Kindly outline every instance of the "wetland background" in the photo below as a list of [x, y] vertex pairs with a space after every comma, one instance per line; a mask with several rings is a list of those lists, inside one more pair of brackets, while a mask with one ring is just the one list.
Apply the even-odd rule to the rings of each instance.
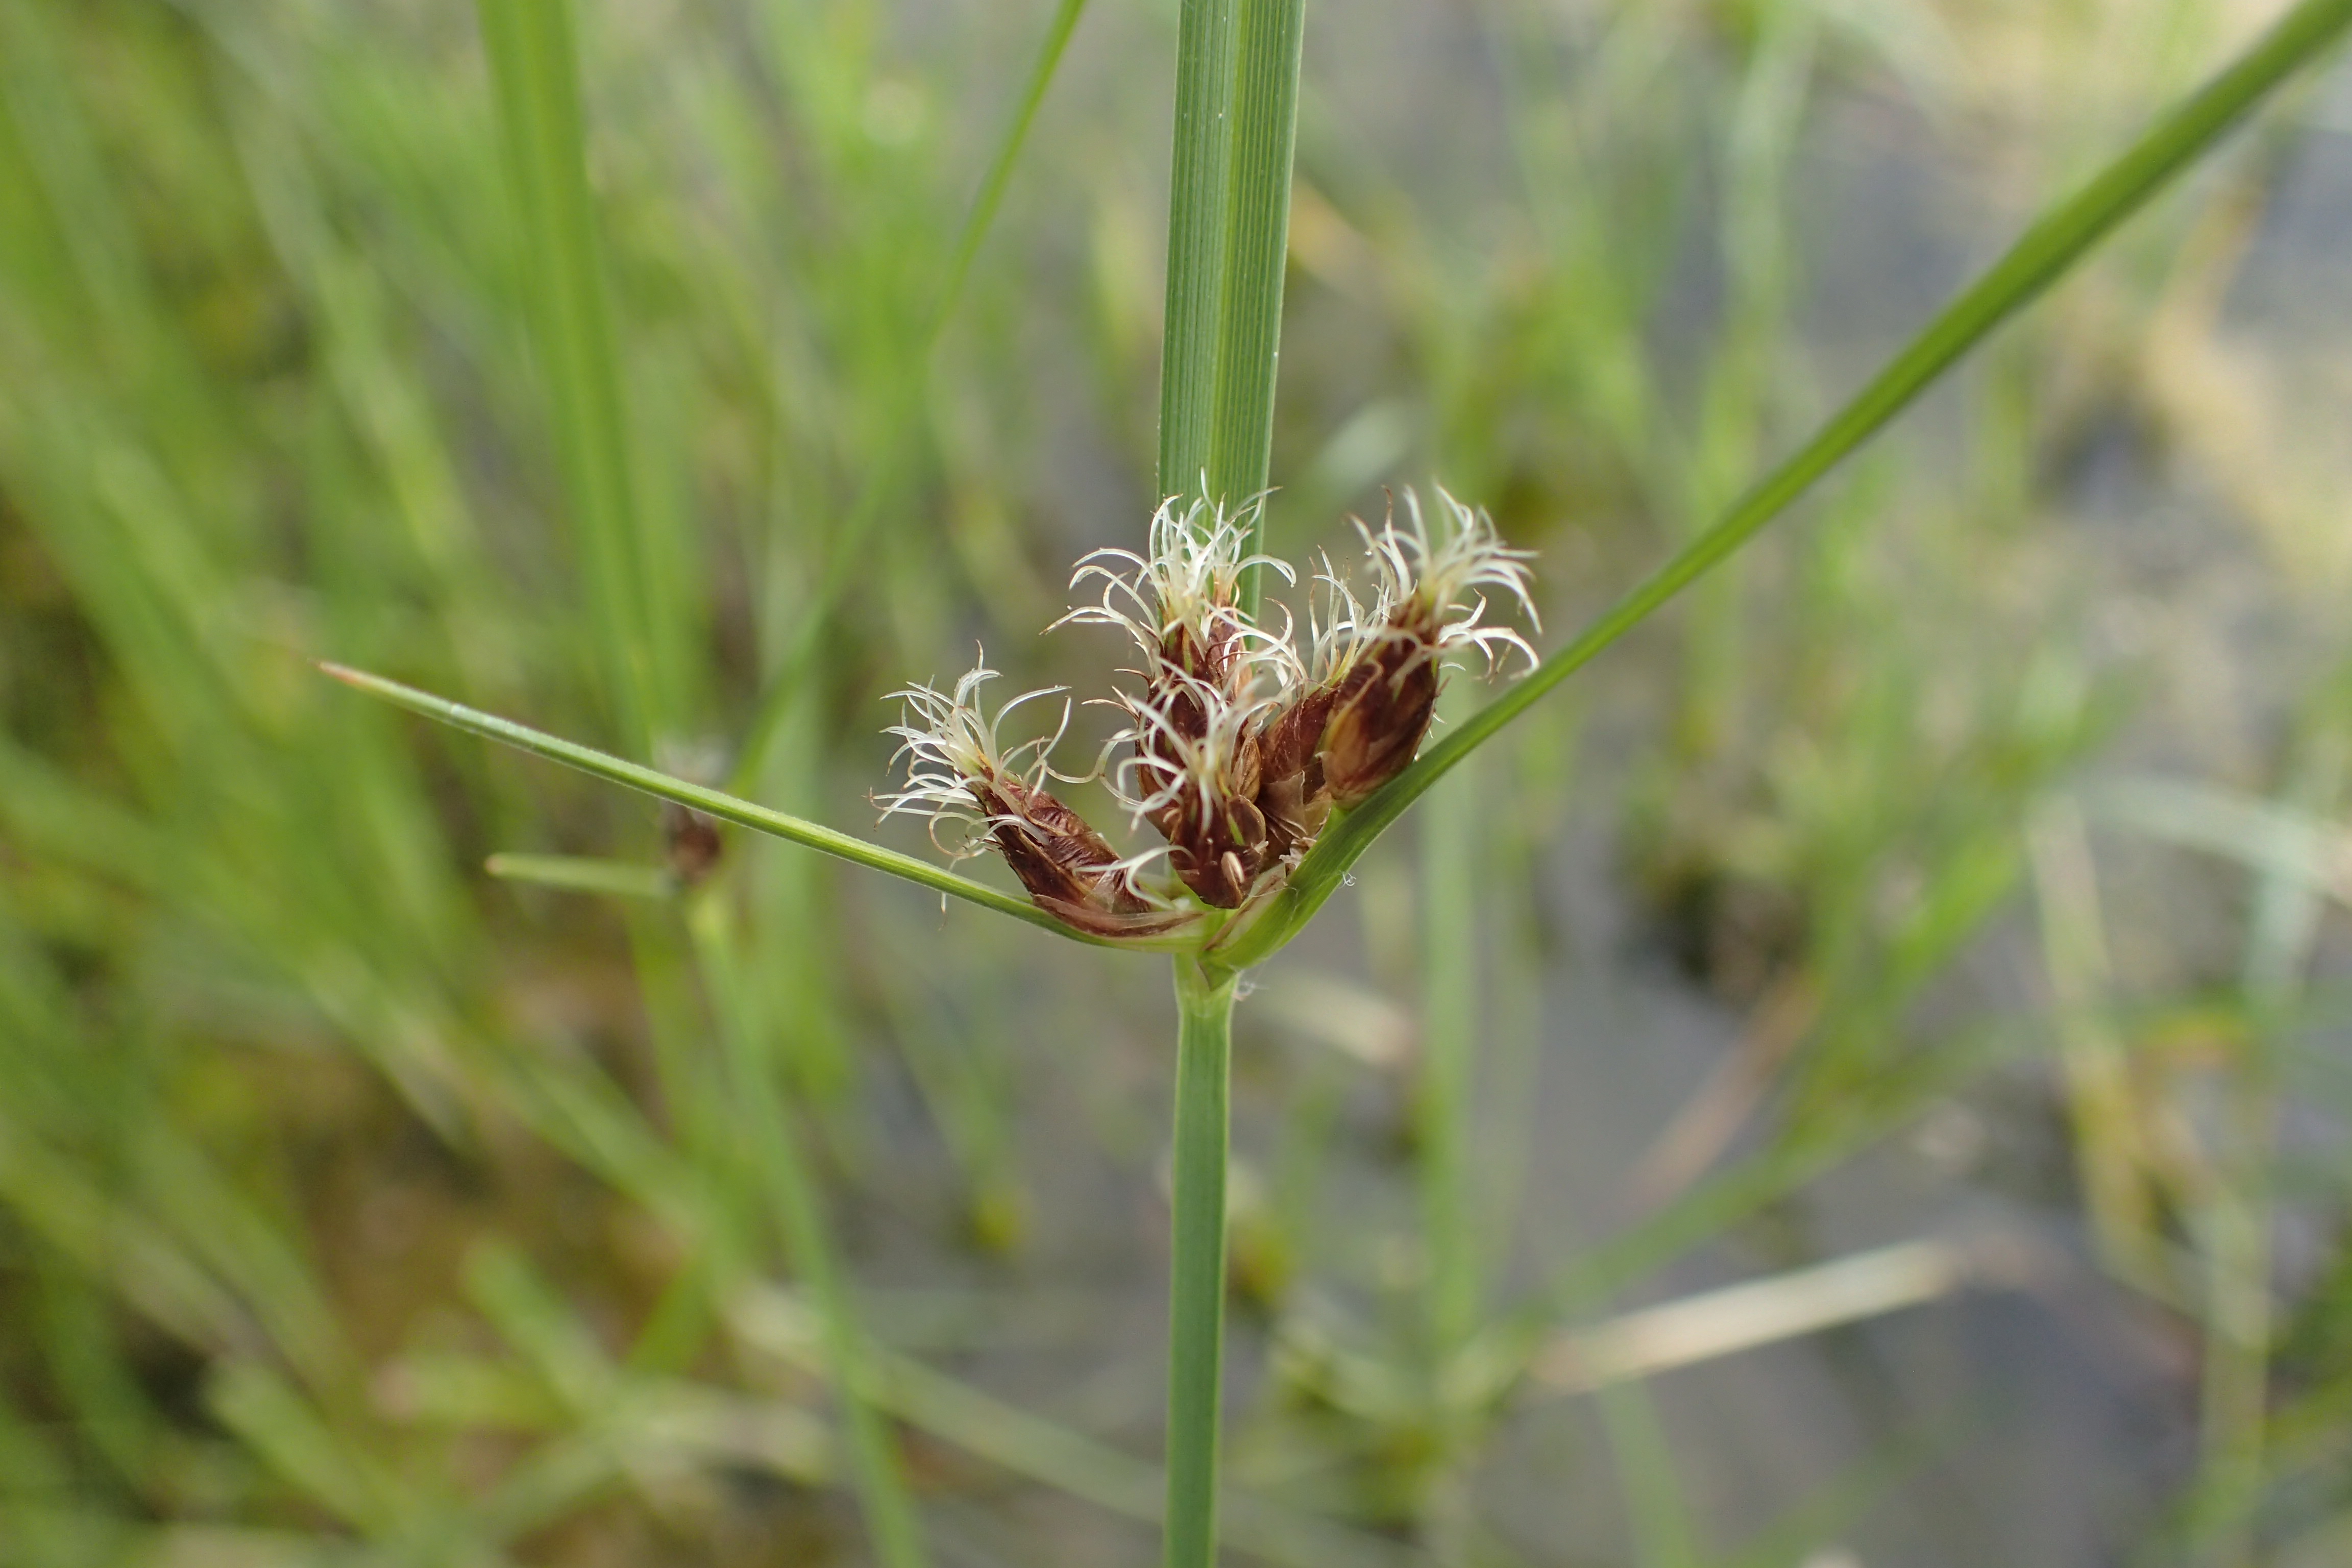
[[[1159, 963], [1071, 950], [789, 847], [733, 835], [690, 889], [652, 805], [362, 703], [310, 668], [335, 658], [864, 832], [889, 757], [887, 691], [988, 652], [1019, 686], [1094, 681], [1101, 645], [1051, 622], [1077, 554], [1139, 542], [1150, 510], [1173, 6], [844, 0], [583, 0], [590, 157], [616, 309], [649, 715], [601, 700], [614, 610], [581, 587], [600, 535], [564, 508], [474, 12], [453, 0], [0, 0], [0, 1564], [864, 1563], [772, 1140], [811, 1155], [941, 1563], [1148, 1563], [1157, 1497], [1170, 1002]], [[2345, 1246], [2352, 763], [2352, 80], [2339, 65], [2298, 84], [1778, 529], [1442, 784], [1242, 1005], [1237, 1060], [1230, 1554], [1275, 1563], [1961, 1565], [2352, 1561], [2352, 1264]], [[1310, 7], [1270, 536], [1301, 558], [1398, 483], [1444, 482], [1528, 549], [1555, 637], [1705, 523], [2007, 240], [2276, 12], [2252, 0], [1365, 0]], [[1018, 156], [1000, 162], [1044, 43], [1076, 22]], [[486, 874], [491, 854], [557, 857], [586, 890]], [[966, 219], [998, 166], [1005, 199], [974, 248]]]

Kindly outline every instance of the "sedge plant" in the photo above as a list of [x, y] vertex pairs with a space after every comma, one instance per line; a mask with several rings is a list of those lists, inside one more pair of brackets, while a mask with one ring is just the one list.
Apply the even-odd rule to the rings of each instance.
[[[1243, 974], [1292, 941], [1406, 807], [1579, 668], [1738, 551], [2352, 25], [2352, 0], [2300, 0], [2264, 35], [2034, 224], [1806, 441], [1580, 633], [1543, 658], [1498, 613], [1511, 607], [1535, 630], [1528, 561], [1504, 545], [1482, 513], [1442, 492], [1362, 532], [1369, 569], [1352, 576], [1323, 563], [1299, 612], [1267, 603], [1273, 583], [1298, 581], [1263, 538], [1304, 14], [1300, 0], [1184, 0], [1179, 35], [1160, 451], [1160, 507], [1142, 552], [1081, 562], [1076, 582], [1100, 593], [1066, 619], [1127, 633], [1141, 656], [1113, 701], [1127, 721], [1094, 769], [1158, 843], [1124, 850], [1055, 795], [1051, 733], [1015, 737], [987, 700], [984, 664], [946, 690], [916, 685], [900, 693], [906, 776], [877, 799], [886, 811], [920, 814], [950, 854], [997, 853], [1022, 885], [1017, 894], [821, 825], [362, 672], [331, 666], [328, 673], [394, 704], [739, 826], [782, 838], [1089, 945], [1160, 952], [1172, 959], [1178, 1005], [1164, 1563], [1200, 1568], [1215, 1562], [1231, 1023]], [[560, 188], [525, 202], [525, 222], [578, 261], [592, 252], [576, 103], [513, 71], [539, 7], [484, 4], [496, 58], [504, 27], [510, 157], [517, 168], [555, 172]], [[582, 384], [562, 390], [562, 454], [612, 620], [624, 626], [650, 617], [625, 521], [594, 509], [625, 505], [616, 406]], [[610, 345], [590, 264], [562, 271], [540, 304], [554, 377], [611, 383]], [[917, 1552], [902, 1490], [859, 1398], [856, 1369], [837, 1365], [861, 1439], [860, 1486], [886, 1558], [909, 1562]], [[1450, 654], [1506, 664], [1525, 653], [1523, 676], [1424, 745]], [[660, 683], [620, 647], [607, 673], [635, 744], [650, 735]], [[785, 1171], [797, 1222], [814, 1227], [803, 1184]], [[856, 1336], [835, 1334], [833, 1354], [856, 1359]], [[542, 59], [569, 53], [562, 39], [541, 40]]]

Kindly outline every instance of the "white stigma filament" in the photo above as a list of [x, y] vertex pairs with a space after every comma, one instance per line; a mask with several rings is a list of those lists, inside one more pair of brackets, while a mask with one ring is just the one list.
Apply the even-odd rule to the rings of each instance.
[[[1029, 792], [1043, 789], [1052, 750], [1066, 728], [1071, 711], [1066, 702], [1055, 732], [1005, 747], [998, 732], [1007, 715], [1032, 699], [1060, 694], [1064, 688], [1039, 689], [1015, 696], [989, 717], [980, 700], [980, 688], [999, 675], [982, 662], [959, 679], [950, 694], [919, 683], [889, 695], [904, 703], [906, 722], [885, 730], [903, 741], [891, 763], [907, 759], [907, 787], [875, 798], [885, 817], [905, 812], [929, 820], [934, 844], [960, 860], [986, 849], [986, 830], [994, 825], [972, 787], [1009, 779]], [[939, 829], [950, 824], [963, 830], [960, 843], [941, 843]]]
[[1295, 623], [1288, 607], [1276, 603], [1271, 607], [1280, 612], [1282, 625], [1278, 630], [1267, 630], [1250, 623], [1243, 626], [1226, 678], [1226, 688], [1231, 700], [1245, 706], [1259, 703], [1262, 686], [1271, 691], [1273, 700], [1283, 700], [1305, 686], [1307, 669], [1294, 641]]
[[[1234, 773], [1255, 722], [1276, 703], [1272, 696], [1234, 700], [1210, 683], [1171, 669], [1142, 698], [1125, 696], [1124, 703], [1135, 721], [1112, 738], [1112, 745], [1129, 744], [1133, 752], [1114, 769], [1108, 779], [1114, 796], [1137, 822], [1168, 808], [1182, 806], [1189, 794], [1196, 794], [1202, 816], [1213, 816], [1235, 783]], [[1169, 710], [1181, 696], [1197, 703], [1207, 719], [1203, 732], [1195, 739], [1172, 719]]]
[[1167, 910], [1177, 907], [1167, 889], [1157, 883], [1143, 880], [1143, 872], [1157, 861], [1164, 866], [1170, 852], [1167, 845], [1150, 846], [1104, 867], [1099, 875], [1103, 886], [1115, 885], [1155, 909]]
[[1057, 623], [1113, 625], [1126, 630], [1148, 654], [1158, 657], [1167, 635], [1181, 626], [1203, 646], [1218, 640], [1220, 630], [1256, 646], [1266, 638], [1236, 605], [1242, 574], [1254, 566], [1278, 572], [1286, 584], [1297, 580], [1290, 565], [1274, 557], [1247, 552], [1262, 497], [1233, 513], [1197, 500], [1180, 515], [1173, 497], [1160, 506], [1150, 523], [1148, 557], [1122, 549], [1100, 549], [1081, 559], [1068, 585], [1074, 590], [1083, 582], [1099, 578], [1103, 584], [1100, 603], [1074, 608]]
[[[1408, 611], [1436, 624], [1435, 648], [1474, 646], [1484, 655], [1491, 670], [1503, 650], [1517, 651], [1531, 668], [1537, 661], [1531, 646], [1512, 627], [1482, 625], [1487, 600], [1480, 589], [1496, 589], [1516, 600], [1533, 626], [1541, 627], [1529, 594], [1531, 552], [1506, 547], [1486, 514], [1466, 507], [1439, 487], [1441, 523], [1433, 539], [1416, 494], [1409, 489], [1404, 492], [1408, 525], [1400, 529], [1392, 513], [1377, 532], [1360, 521], [1356, 523], [1379, 582], [1369, 618], [1344, 588], [1335, 583], [1348, 612], [1334, 618], [1356, 623], [1357, 655], [1373, 639], [1361, 626], [1368, 617], [1376, 627]], [[1323, 649], [1318, 642], [1318, 668], [1323, 668]]]
[[1310, 647], [1306, 665], [1307, 679], [1318, 687], [1335, 682], [1381, 642], [1394, 635], [1388, 626], [1391, 602], [1385, 588], [1376, 592], [1370, 606], [1360, 601], [1345, 580], [1337, 574], [1326, 554], [1314, 583], [1322, 592], [1309, 599]]

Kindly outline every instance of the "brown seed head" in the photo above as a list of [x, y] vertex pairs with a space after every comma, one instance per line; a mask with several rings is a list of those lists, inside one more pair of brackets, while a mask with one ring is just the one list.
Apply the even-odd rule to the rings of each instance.
[[1322, 749], [1323, 776], [1333, 805], [1351, 809], [1411, 763], [1430, 725], [1441, 681], [1434, 651], [1416, 637], [1402, 633], [1381, 642], [1343, 676], [1333, 696]]
[[929, 819], [936, 843], [943, 827], [955, 829], [959, 842], [940, 845], [961, 857], [992, 847], [1000, 853], [1037, 904], [1073, 928], [1101, 937], [1143, 937], [1170, 931], [1194, 917], [1154, 904], [1135, 885], [1133, 868], [1081, 816], [1045, 787], [1053, 736], [1004, 748], [997, 729], [1022, 697], [988, 717], [980, 701], [980, 689], [994, 675], [982, 665], [961, 679], [951, 694], [923, 685], [896, 694], [908, 704], [908, 722], [888, 731], [903, 738], [908, 773], [906, 788], [878, 799], [886, 813], [910, 812]]
[[1321, 741], [1339, 692], [1333, 687], [1317, 687], [1306, 691], [1264, 726], [1259, 741], [1262, 780], [1256, 802], [1267, 822], [1273, 855], [1277, 860], [1306, 850], [1320, 833], [1331, 805]]
[[[1334, 808], [1354, 807], [1411, 764], [1431, 725], [1445, 658], [1459, 649], [1483, 653], [1490, 671], [1502, 655], [1535, 656], [1516, 629], [1485, 622], [1489, 595], [1515, 602], [1534, 620], [1526, 553], [1504, 546], [1489, 520], [1439, 490], [1434, 530], [1410, 489], [1402, 524], [1392, 512], [1377, 531], [1360, 522], [1372, 576], [1363, 601], [1324, 563], [1310, 655], [1302, 658], [1286, 618], [1279, 629], [1259, 626], [1237, 604], [1243, 574], [1260, 566], [1295, 583], [1290, 567], [1248, 552], [1255, 517], [1198, 505], [1180, 515], [1171, 502], [1153, 520], [1149, 553], [1106, 550], [1082, 560], [1071, 582], [1101, 581], [1100, 603], [1074, 608], [1065, 621], [1119, 626], [1143, 652], [1142, 692], [1120, 694], [1131, 722], [1113, 742], [1130, 747], [1111, 784], [1129, 811], [1166, 838], [1171, 870], [1205, 905], [1238, 909], [1315, 844]], [[887, 804], [963, 823], [974, 839], [1002, 853], [1037, 903], [1076, 927], [1101, 934], [1151, 934], [1190, 919], [1135, 883], [1134, 867], [1045, 788], [1043, 742], [1017, 773], [997, 749], [994, 727], [968, 699], [988, 672], [975, 669], [950, 698], [924, 687], [905, 693], [929, 722], [898, 729], [914, 757], [908, 786]]]
[[1170, 844], [1170, 868], [1203, 902], [1217, 908], [1237, 908], [1276, 855], [1265, 816], [1256, 803], [1263, 778], [1257, 706], [1241, 706], [1213, 686], [1163, 665], [1147, 695], [1126, 700], [1133, 722], [1126, 733], [1135, 754], [1120, 770], [1133, 784], [1123, 794], [1135, 815], [1152, 825]]
[[1183, 922], [1182, 912], [1156, 909], [1133, 889], [1128, 866], [1079, 814], [1047, 791], [1004, 775], [992, 782], [973, 781], [971, 793], [987, 815], [991, 837], [1001, 854], [1036, 903], [1076, 929], [1105, 936], [1156, 934]]

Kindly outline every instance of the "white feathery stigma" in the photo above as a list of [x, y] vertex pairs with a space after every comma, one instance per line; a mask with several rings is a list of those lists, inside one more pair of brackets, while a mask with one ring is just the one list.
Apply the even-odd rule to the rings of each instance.
[[[1490, 670], [1504, 649], [1519, 653], [1531, 668], [1538, 661], [1531, 646], [1512, 627], [1482, 625], [1487, 600], [1480, 589], [1496, 589], [1516, 600], [1533, 627], [1541, 628], [1529, 592], [1531, 552], [1504, 546], [1488, 515], [1462, 504], [1440, 486], [1440, 522], [1434, 539], [1415, 492], [1404, 490], [1408, 523], [1400, 529], [1392, 511], [1377, 532], [1359, 520], [1356, 524], [1379, 580], [1371, 614], [1381, 623], [1413, 618], [1433, 624], [1437, 650], [1471, 645], [1485, 655]], [[1345, 601], [1350, 613], [1357, 607], [1351, 596]], [[1342, 617], [1361, 623], [1361, 615]]]
[[1241, 637], [1255, 647], [1267, 639], [1235, 605], [1243, 572], [1263, 566], [1295, 583], [1293, 568], [1276, 557], [1248, 552], [1262, 497], [1229, 515], [1224, 507], [1196, 500], [1180, 515], [1172, 497], [1160, 505], [1150, 522], [1148, 556], [1115, 547], [1097, 550], [1080, 559], [1069, 586], [1097, 578], [1103, 583], [1101, 602], [1075, 608], [1055, 624], [1100, 624], [1121, 627], [1156, 659], [1169, 633], [1183, 626], [1203, 646], [1219, 640], [1218, 632]]
[[1327, 554], [1321, 557], [1321, 568], [1316, 574], [1313, 584], [1322, 592], [1310, 595], [1308, 608], [1310, 644], [1305, 665], [1306, 679], [1318, 687], [1335, 681], [1381, 641], [1399, 635], [1388, 626], [1390, 602], [1385, 587], [1374, 593], [1372, 604], [1365, 605], [1333, 567]]
[[[1182, 805], [1188, 794], [1197, 794], [1202, 816], [1213, 816], [1220, 799], [1232, 788], [1254, 723], [1278, 702], [1275, 697], [1232, 698], [1209, 682], [1171, 669], [1149, 697], [1123, 696], [1122, 701], [1135, 721], [1112, 738], [1113, 744], [1130, 744], [1133, 753], [1118, 764], [1107, 780], [1115, 797], [1138, 824], [1154, 813]], [[1197, 704], [1206, 721], [1197, 739], [1171, 719], [1169, 710], [1180, 694]]]
[[[929, 819], [934, 844], [961, 860], [986, 848], [982, 834], [992, 820], [973, 789], [974, 784], [991, 784], [1008, 777], [1027, 791], [1041, 790], [1050, 771], [1049, 756], [1069, 722], [1067, 702], [1054, 733], [1005, 747], [998, 731], [1004, 720], [1015, 709], [1033, 699], [1060, 694], [1066, 688], [1045, 688], [1017, 695], [990, 716], [982, 706], [979, 689], [999, 673], [986, 667], [983, 660], [959, 679], [950, 693], [922, 682], [890, 694], [889, 699], [902, 701], [904, 723], [885, 730], [903, 742], [890, 761], [907, 760], [907, 787], [874, 797], [886, 817], [904, 812]], [[966, 829], [965, 841], [953, 847], [939, 842], [939, 827], [951, 823]]]

